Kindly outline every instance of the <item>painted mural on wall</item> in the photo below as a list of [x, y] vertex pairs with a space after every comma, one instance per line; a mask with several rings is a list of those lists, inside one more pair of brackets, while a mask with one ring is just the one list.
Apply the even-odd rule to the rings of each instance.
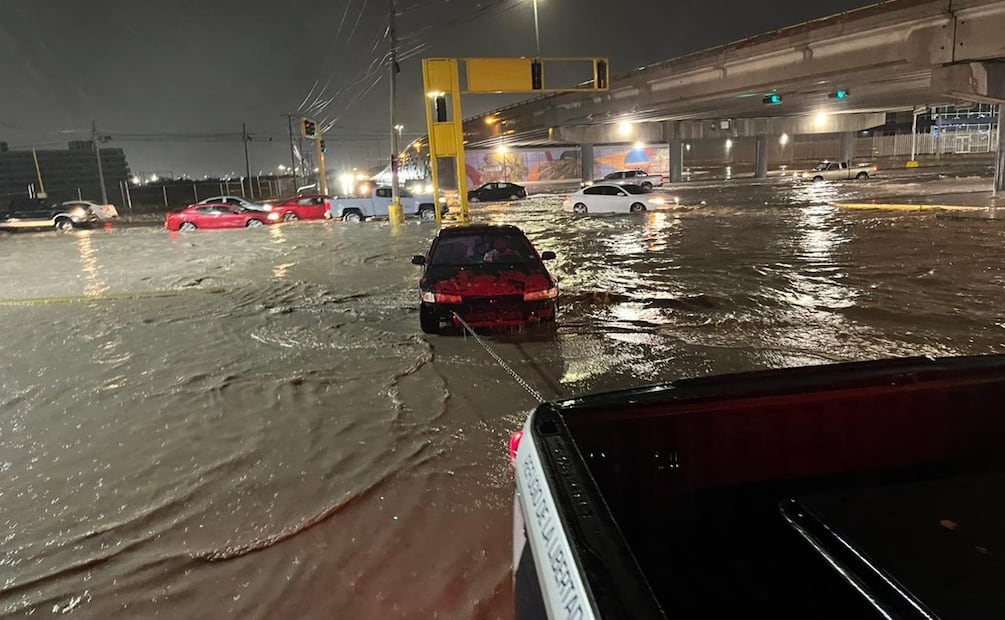
[[492, 182], [504, 182], [525, 183], [559, 181], [571, 181], [580, 179], [581, 162], [579, 150], [575, 148], [557, 149], [515, 150], [502, 153], [486, 150], [472, 150], [466, 152], [466, 165], [469, 186], [475, 187]]
[[663, 145], [638, 147], [625, 145], [614, 145], [610, 146], [594, 146], [594, 173], [596, 178], [600, 178], [614, 171], [629, 169], [641, 169], [651, 173], [669, 174], [669, 146]]

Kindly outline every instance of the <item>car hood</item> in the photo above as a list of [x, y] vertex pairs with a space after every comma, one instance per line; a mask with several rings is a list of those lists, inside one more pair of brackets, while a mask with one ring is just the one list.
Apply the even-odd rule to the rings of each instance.
[[467, 296], [521, 295], [526, 292], [545, 290], [554, 286], [554, 282], [547, 270], [540, 264], [532, 265], [479, 265], [458, 267], [454, 266], [431, 266], [421, 282], [421, 288], [437, 293]]

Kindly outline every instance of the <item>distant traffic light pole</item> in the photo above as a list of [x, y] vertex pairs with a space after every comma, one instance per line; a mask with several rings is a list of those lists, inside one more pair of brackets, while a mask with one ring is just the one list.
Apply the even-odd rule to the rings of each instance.
[[318, 182], [320, 194], [328, 195], [328, 189], [325, 152], [326, 150], [323, 136], [318, 130], [317, 122], [303, 117], [302, 121], [301, 130], [303, 137], [313, 140], [315, 144], [318, 157]]

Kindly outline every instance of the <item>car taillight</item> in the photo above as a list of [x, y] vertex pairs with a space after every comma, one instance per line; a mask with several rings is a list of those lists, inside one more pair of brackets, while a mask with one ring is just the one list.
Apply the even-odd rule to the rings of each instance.
[[456, 295], [436, 293], [427, 291], [422, 293], [422, 301], [428, 303], [436, 303], [459, 304], [463, 302], [462, 296]]
[[528, 292], [524, 293], [524, 301], [539, 301], [543, 300], [554, 299], [559, 296], [559, 291], [557, 287], [553, 287], [545, 290]]
[[512, 434], [510, 438], [509, 447], [510, 465], [511, 469], [515, 469], [517, 453], [524, 434], [522, 430]]

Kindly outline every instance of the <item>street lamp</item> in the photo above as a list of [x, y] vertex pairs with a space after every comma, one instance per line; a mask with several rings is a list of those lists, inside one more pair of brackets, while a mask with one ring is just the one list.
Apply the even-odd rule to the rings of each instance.
[[398, 124], [394, 125], [394, 129], [395, 129], [400, 140], [404, 128], [404, 125], [401, 124]]
[[538, 8], [538, 0], [533, 0], [534, 19], [535, 27], [536, 51], [536, 59], [540, 60], [541, 56], [540, 37], [539, 25]]

